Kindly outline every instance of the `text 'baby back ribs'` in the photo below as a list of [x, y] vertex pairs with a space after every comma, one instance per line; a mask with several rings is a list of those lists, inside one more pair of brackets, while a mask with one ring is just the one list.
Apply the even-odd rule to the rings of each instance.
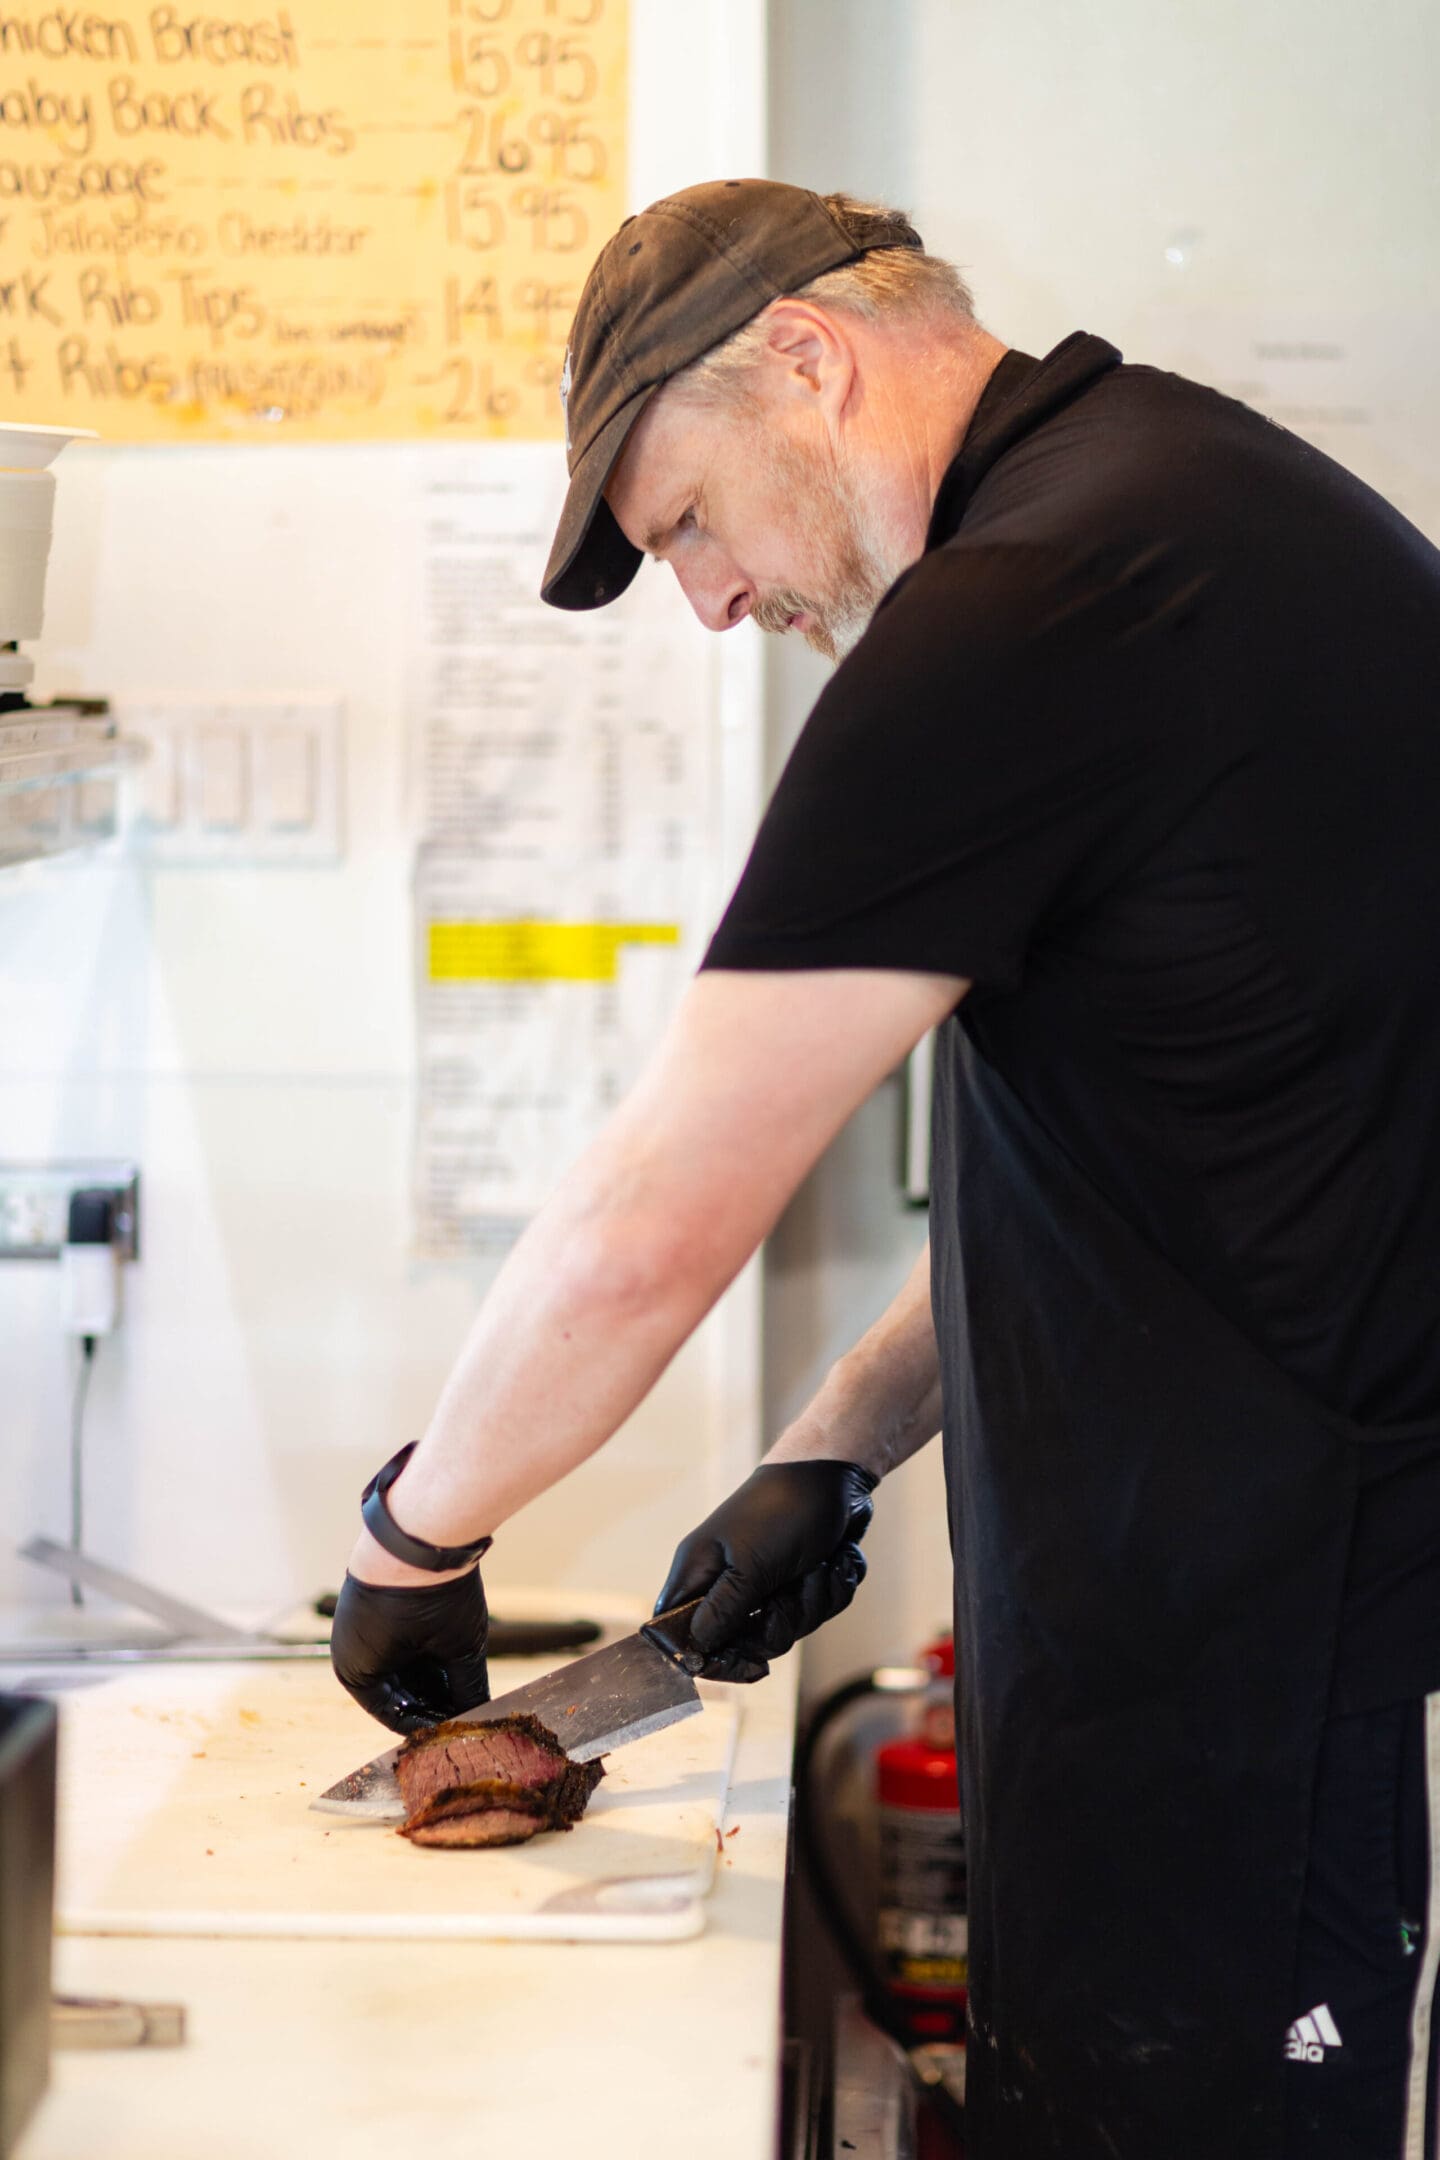
[[601, 1761], [574, 1764], [551, 1732], [537, 1718], [526, 1714], [501, 1718], [493, 1724], [451, 1722], [426, 1729], [407, 1740], [396, 1761], [396, 1775], [408, 1816], [399, 1834], [426, 1846], [469, 1847], [522, 1843], [544, 1830], [569, 1830], [578, 1821], [604, 1772]]

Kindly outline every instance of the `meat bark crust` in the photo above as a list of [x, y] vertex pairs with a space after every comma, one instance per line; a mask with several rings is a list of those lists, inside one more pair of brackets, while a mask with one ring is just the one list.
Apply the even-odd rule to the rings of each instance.
[[396, 1761], [396, 1775], [408, 1815], [399, 1833], [417, 1844], [452, 1847], [522, 1843], [544, 1830], [570, 1830], [581, 1815], [604, 1771], [602, 1762], [573, 1763], [552, 1733], [538, 1719], [524, 1713], [485, 1724], [454, 1721], [418, 1732], [406, 1742]]

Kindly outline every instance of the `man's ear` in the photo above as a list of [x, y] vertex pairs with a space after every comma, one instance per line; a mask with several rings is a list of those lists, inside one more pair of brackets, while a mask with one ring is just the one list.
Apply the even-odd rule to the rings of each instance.
[[802, 300], [788, 297], [771, 302], [764, 315], [765, 342], [764, 355], [772, 394], [799, 403], [828, 422], [837, 423], [854, 388], [857, 365], [855, 350], [843, 319]]

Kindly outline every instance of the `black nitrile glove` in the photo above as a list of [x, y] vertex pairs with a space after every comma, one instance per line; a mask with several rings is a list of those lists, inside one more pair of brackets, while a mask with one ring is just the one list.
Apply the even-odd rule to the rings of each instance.
[[858, 1543], [873, 1514], [870, 1496], [879, 1480], [870, 1472], [843, 1460], [814, 1460], [762, 1465], [678, 1546], [656, 1612], [702, 1597], [689, 1629], [695, 1647], [706, 1654], [703, 1677], [750, 1682], [765, 1676], [768, 1662], [848, 1606], [866, 1570]]
[[362, 1707], [393, 1731], [404, 1734], [451, 1718], [490, 1699], [487, 1664], [488, 1611], [478, 1566], [466, 1574], [439, 1583], [406, 1587], [368, 1584], [347, 1573], [337, 1601], [331, 1636], [331, 1660], [338, 1679]]

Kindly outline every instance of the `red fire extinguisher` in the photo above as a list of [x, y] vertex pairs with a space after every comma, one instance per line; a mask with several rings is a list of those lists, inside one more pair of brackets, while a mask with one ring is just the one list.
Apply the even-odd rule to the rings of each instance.
[[[919, 2160], [958, 2160], [964, 2143], [965, 2021], [968, 1976], [967, 1857], [958, 1786], [953, 1698], [954, 1645], [949, 1636], [931, 1644], [915, 1667], [885, 1668], [848, 1680], [818, 1705], [808, 1723], [797, 1758], [799, 1853], [822, 1918], [847, 1964], [869, 2019], [898, 2043], [913, 2074], [920, 2101], [915, 2124]], [[908, 1701], [905, 1733], [852, 1762], [874, 1792], [879, 1823], [877, 1898], [870, 1901], [863, 1872], [839, 1866], [833, 1775], [837, 1758], [827, 1752], [847, 1716], [879, 1698]]]
[[954, 1644], [948, 1636], [929, 1645], [919, 1659], [934, 1681], [921, 1698], [911, 1731], [881, 1746], [876, 1753], [876, 1791], [879, 1814], [880, 1854], [877, 1949], [885, 1986], [900, 2021], [915, 2042], [961, 2043], [964, 2037], [968, 1971], [967, 1858], [958, 1784], [953, 1700]]

